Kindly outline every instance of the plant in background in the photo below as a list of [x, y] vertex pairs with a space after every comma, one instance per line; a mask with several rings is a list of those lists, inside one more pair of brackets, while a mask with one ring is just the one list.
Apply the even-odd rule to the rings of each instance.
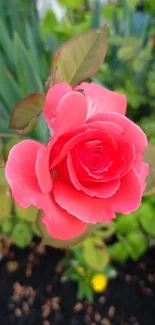
[[[151, 27], [153, 23], [153, 19], [144, 12], [135, 12], [135, 7], [138, 1], [131, 1], [125, 0], [120, 3], [119, 1], [117, 5], [112, 4], [108, 4], [103, 7], [103, 16], [107, 17], [107, 20], [110, 20], [109, 43], [109, 50], [106, 63], [105, 61], [94, 80], [99, 82], [117, 91], [124, 93], [127, 97], [129, 105], [128, 114], [131, 118], [138, 120], [142, 114], [147, 115], [154, 106], [154, 95], [151, 91], [153, 83], [151, 71], [152, 71], [154, 64], [154, 57], [153, 55], [154, 51], [152, 43], [150, 41], [152, 37]], [[107, 13], [111, 13], [108, 17]]]

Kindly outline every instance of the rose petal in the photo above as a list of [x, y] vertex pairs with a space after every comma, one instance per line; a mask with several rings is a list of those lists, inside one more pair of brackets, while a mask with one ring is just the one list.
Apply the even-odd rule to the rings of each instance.
[[97, 121], [97, 122], [82, 126], [71, 131], [66, 133], [65, 135], [60, 136], [53, 147], [51, 151], [50, 160], [50, 167], [52, 168], [56, 166], [67, 154], [72, 148], [80, 142], [82, 141], [90, 138], [90, 132], [92, 132], [92, 134], [96, 134], [96, 139], [99, 132], [102, 131], [106, 133], [107, 132], [108, 133], [110, 129], [110, 136], [115, 137], [120, 137], [123, 132], [123, 129], [118, 125], [114, 123], [108, 122], [101, 122]]
[[57, 107], [56, 116], [51, 119], [50, 124], [54, 132], [55, 136], [59, 136], [64, 133], [70, 130], [71, 129], [81, 125], [85, 123], [87, 114], [87, 103], [86, 99], [83, 94], [82, 94], [78, 92], [73, 92], [73, 91], [63, 96]]
[[111, 221], [115, 216], [115, 215], [112, 210], [110, 205], [107, 202], [108, 199], [103, 199], [93, 198], [73, 188], [65, 183], [60, 179], [55, 179], [53, 188], [55, 200], [61, 207], [79, 219], [83, 221], [88, 223], [107, 222], [107, 223]]
[[40, 188], [44, 194], [49, 194], [52, 189], [53, 184], [52, 177], [51, 173], [49, 169], [49, 160], [47, 154], [48, 147], [43, 145], [42, 145], [39, 150], [37, 154], [36, 167], [36, 173], [38, 181]]
[[111, 204], [113, 205], [114, 211], [124, 214], [128, 214], [138, 209], [141, 203], [142, 191], [140, 182], [136, 172], [134, 168], [132, 168], [129, 172], [128, 174], [127, 174], [122, 178], [119, 190], [114, 195], [110, 200], [109, 198], [109, 205], [111, 199]]
[[149, 165], [142, 160], [144, 160], [144, 156], [143, 158], [142, 154], [138, 153], [135, 160], [134, 165], [134, 167], [138, 175], [142, 190], [143, 192], [146, 186], [146, 178], [149, 174]]
[[54, 118], [55, 119], [58, 106], [59, 103], [63, 97], [63, 96], [72, 91], [72, 87], [69, 84], [65, 83], [61, 83], [53, 86], [48, 90], [46, 97], [43, 111], [45, 119], [46, 120], [48, 125], [52, 128], [52, 124]]
[[77, 88], [76, 86], [77, 91], [79, 89], [83, 89], [88, 102], [88, 113], [87, 118], [89, 118], [92, 116], [94, 116], [99, 113], [110, 112], [117, 112], [117, 113], [125, 115], [127, 103], [126, 96], [122, 94], [109, 90], [97, 84], [93, 83], [94, 82], [90, 83], [82, 82]]
[[73, 164], [72, 158], [70, 152], [67, 157], [67, 164], [70, 177], [72, 183], [77, 190], [81, 190], [82, 191], [86, 194], [92, 197], [103, 198], [111, 197], [118, 189], [120, 185], [120, 181], [119, 180], [115, 180], [110, 182], [105, 183], [93, 184], [87, 183], [87, 186], [83, 186], [80, 182], [76, 174]]
[[64, 210], [51, 198], [49, 209], [48, 213], [45, 214], [42, 219], [42, 221], [46, 226], [48, 234], [54, 238], [56, 238], [62, 240], [68, 240], [78, 236], [85, 231], [87, 227], [87, 223], [84, 222], [78, 219], [70, 214], [66, 211]]
[[121, 140], [125, 142], [132, 143], [134, 144], [137, 151], [143, 152], [145, 148], [147, 145], [147, 138], [145, 134], [139, 126], [134, 123], [126, 117], [120, 114], [114, 113], [106, 113], [102, 114], [98, 114], [97, 116], [90, 118], [88, 122], [91, 123], [97, 121], [108, 121], [112, 123], [116, 123], [116, 124], [121, 126], [123, 130], [123, 134], [121, 136]]
[[12, 192], [14, 198], [17, 203], [24, 208], [25, 208], [32, 204], [39, 208], [42, 205], [40, 201], [43, 195], [41, 193], [35, 172], [35, 165], [37, 157], [38, 152], [41, 147], [41, 144], [35, 141], [31, 140], [24, 140], [12, 148], [9, 154], [8, 160], [6, 164], [5, 175], [7, 180], [10, 185]]

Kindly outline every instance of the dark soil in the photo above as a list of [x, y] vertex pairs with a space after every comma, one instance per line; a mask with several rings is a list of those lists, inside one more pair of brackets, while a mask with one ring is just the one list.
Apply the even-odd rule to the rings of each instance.
[[[125, 266], [119, 267], [119, 273], [116, 279], [111, 280], [106, 291], [102, 294], [96, 296], [94, 304], [91, 305], [86, 302], [76, 302], [76, 284], [72, 282], [60, 282], [60, 269], [54, 267], [63, 256], [63, 252], [49, 248], [41, 254], [36, 251], [36, 243], [32, 243], [31, 247], [25, 250], [20, 250], [14, 247], [12, 247], [8, 257], [3, 259], [0, 264], [0, 325], [155, 325], [155, 250], [151, 250], [138, 262], [129, 261]], [[11, 267], [19, 268], [15, 271], [10, 272]], [[10, 261], [19, 263], [9, 264]]]

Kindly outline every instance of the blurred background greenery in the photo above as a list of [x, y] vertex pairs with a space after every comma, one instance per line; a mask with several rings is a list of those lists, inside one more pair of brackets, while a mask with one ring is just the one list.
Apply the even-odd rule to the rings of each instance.
[[[9, 122], [14, 107], [20, 99], [34, 92], [45, 91], [45, 82], [50, 74], [52, 57], [58, 47], [72, 36], [107, 23], [109, 44], [106, 59], [92, 80], [104, 86], [125, 94], [128, 100], [128, 108], [127, 115], [142, 127], [151, 143], [155, 143], [155, 4], [154, 0], [147, 0], [143, 1], [133, 0], [104, 1], [98, 0], [57, 0], [62, 10], [62, 17], [56, 15], [54, 8], [44, 10], [44, 14], [38, 11], [39, 6], [35, 0], [14, 0], [10, 1], [0, 0], [0, 29], [1, 33], [0, 42], [0, 167], [0, 231], [12, 240], [18, 247], [23, 248], [30, 244], [33, 236], [40, 235], [35, 225], [37, 213], [36, 209], [32, 208], [24, 210], [19, 207], [13, 202], [9, 188], [4, 176], [4, 167], [9, 151], [13, 145], [25, 137], [29, 137], [45, 142], [48, 138], [48, 131], [42, 116], [32, 125], [26, 128], [22, 134], [9, 128]], [[66, 260], [68, 267], [65, 275], [79, 282], [79, 297], [87, 296], [90, 300], [92, 296], [88, 280], [94, 276], [94, 272], [99, 272], [108, 275], [115, 273], [110, 263], [113, 260], [123, 264], [128, 258], [137, 259], [145, 252], [150, 245], [154, 244], [155, 234], [155, 220], [154, 216], [155, 206], [155, 198], [153, 195], [144, 199], [139, 210], [127, 216], [118, 216], [116, 221], [107, 226], [101, 225], [95, 231], [93, 235], [76, 247], [69, 250]], [[76, 264], [71, 261], [76, 259]]]

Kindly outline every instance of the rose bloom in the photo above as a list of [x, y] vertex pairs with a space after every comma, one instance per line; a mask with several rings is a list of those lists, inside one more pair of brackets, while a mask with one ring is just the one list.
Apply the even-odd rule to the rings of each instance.
[[143, 153], [147, 143], [147, 138], [141, 128], [125, 117], [126, 109], [126, 96], [106, 89], [97, 84], [84, 82], [73, 90], [68, 83], [60, 83], [50, 88], [47, 93], [43, 111], [45, 119], [50, 129], [54, 130], [54, 136], [49, 139], [49, 143], [45, 145], [33, 140], [25, 140], [16, 145], [11, 149], [6, 166], [6, 177], [10, 185], [14, 199], [21, 207], [26, 208], [31, 205], [45, 212], [42, 219], [50, 236], [63, 240], [67, 240], [78, 236], [85, 231], [88, 225], [103, 222], [108, 223], [116, 217], [115, 213], [129, 214], [140, 206], [142, 196], [145, 186], [145, 179], [148, 174], [148, 165], [143, 162]]

